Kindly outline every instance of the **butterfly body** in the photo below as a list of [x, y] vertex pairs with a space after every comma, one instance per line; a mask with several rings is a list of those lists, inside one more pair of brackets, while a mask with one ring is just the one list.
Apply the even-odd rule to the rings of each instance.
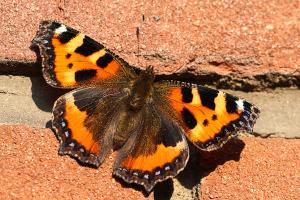
[[74, 90], [60, 97], [56, 102], [53, 108], [53, 127], [60, 142], [59, 154], [63, 155], [67, 154], [77, 158], [80, 162], [100, 166], [110, 152], [114, 150], [118, 152], [112, 173], [127, 182], [143, 185], [146, 191], [150, 192], [156, 183], [177, 175], [185, 166], [189, 157], [188, 140], [200, 149], [207, 151], [218, 149], [239, 131], [246, 131], [251, 132], [259, 113], [258, 108], [244, 100], [217, 90], [204, 87], [199, 85], [169, 80], [156, 80], [153, 67], [148, 67], [144, 71], [131, 66], [101, 44], [96, 42], [78, 31], [57, 22], [49, 21], [43, 21], [36, 36], [33, 40], [31, 48], [38, 52], [37, 56], [41, 57], [44, 77], [48, 84], [60, 88], [74, 88]]

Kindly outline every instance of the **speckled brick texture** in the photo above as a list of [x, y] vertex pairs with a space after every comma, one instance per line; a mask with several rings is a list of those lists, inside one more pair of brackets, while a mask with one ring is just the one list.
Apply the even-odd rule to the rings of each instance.
[[0, 181], [0, 199], [117, 199], [115, 200], [128, 199], [135, 200], [146, 199], [142, 192], [132, 189], [123, 188], [119, 182], [112, 178], [112, 172], [113, 156], [110, 156], [102, 166], [98, 169], [80, 166], [75, 160], [67, 156], [59, 156], [57, 152], [58, 147], [58, 143], [53, 133], [50, 129], [40, 129], [30, 128], [26, 126], [0, 126], [0, 172], [1, 176]]
[[235, 141], [230, 143], [218, 152], [209, 153], [201, 157], [200, 162], [200, 168], [204, 174], [201, 184], [201, 199], [205, 200], [212, 199], [253, 199], [294, 200], [299, 199], [300, 193], [300, 139], [287, 140], [278, 138], [271, 138], [267, 139], [257, 138], [241, 137], [242, 141]]
[[[112, 178], [111, 173], [114, 156], [110, 156], [101, 167], [97, 169], [81, 166], [73, 159], [67, 156], [61, 156], [57, 154], [58, 143], [51, 129], [39, 129], [26, 126], [16, 126], [0, 125], [0, 175], [0, 199], [103, 199], [114, 200], [131, 199], [135, 200], [144, 199], [153, 199], [153, 193], [147, 197], [140, 191], [124, 185]], [[200, 195], [201, 199], [295, 199], [299, 198], [300, 178], [300, 140], [289, 140], [276, 138], [268, 139], [241, 137], [228, 143], [219, 151], [208, 153], [199, 152], [193, 155], [199, 164], [198, 171], [192, 173], [202, 175]]]
[[[213, 1], [185, 1], [181, 0], [169, 1], [146, 1], [128, 0], [111, 1], [107, 0], [99, 1], [94, 0], [90, 1], [65, 0], [47, 1], [29, 0], [19, 1], [8, 1], [0, 0], [1, 21], [0, 44], [1, 48], [0, 58], [35, 60], [35, 55], [28, 48], [41, 20], [52, 19], [58, 20], [83, 32], [101, 42], [124, 58], [131, 64], [141, 66], [154, 65], [157, 71], [168, 73], [180, 70], [205, 71], [211, 71], [223, 74], [233, 73], [250, 74], [259, 74], [267, 72], [294, 73], [299, 73], [300, 47], [300, 2], [296, 0], [268, 0], [234, 1], [223, 0]], [[140, 36], [138, 42], [136, 34], [136, 27], [140, 28]]]

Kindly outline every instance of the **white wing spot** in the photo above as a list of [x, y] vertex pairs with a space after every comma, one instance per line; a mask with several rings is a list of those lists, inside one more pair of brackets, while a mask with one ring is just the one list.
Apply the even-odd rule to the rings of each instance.
[[160, 170], [159, 170], [155, 172], [156, 177], [157, 176], [160, 175]]
[[145, 174], [144, 177], [145, 179], [149, 179], [149, 175], [147, 174]]
[[138, 173], [137, 172], [133, 172], [134, 177], [135, 176], [138, 176]]
[[244, 100], [240, 99], [234, 102], [237, 104], [238, 107], [238, 111], [239, 110], [243, 111], [244, 109]]
[[55, 32], [56, 34], [60, 34], [67, 31], [67, 29], [65, 25], [61, 25], [60, 27], [55, 30]]
[[74, 144], [73, 142], [69, 144], [70, 147], [74, 147], [75, 146], [75, 142]]
[[170, 166], [166, 166], [165, 168], [166, 172], [168, 170], [170, 170]]
[[65, 131], [65, 135], [68, 139], [69, 135], [69, 132], [67, 131]]
[[62, 128], [63, 127], [67, 126], [66, 125], [66, 124], [63, 120], [61, 123]]

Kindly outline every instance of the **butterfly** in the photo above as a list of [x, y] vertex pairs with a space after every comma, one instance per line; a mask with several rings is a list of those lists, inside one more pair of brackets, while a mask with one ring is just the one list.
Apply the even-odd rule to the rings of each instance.
[[196, 84], [170, 80], [158, 80], [154, 73], [153, 67], [149, 66], [144, 71], [132, 66], [96, 41], [74, 29], [55, 21], [44, 21], [40, 23], [38, 32], [32, 41], [31, 47], [41, 59], [44, 78], [49, 85], [58, 88], [75, 89], [57, 99], [53, 108], [53, 115], [52, 124], [60, 143], [59, 154], [73, 156], [81, 162], [99, 167], [112, 150], [118, 151], [113, 169], [113, 174], [129, 183], [135, 183], [143, 186], [147, 192], [151, 192], [155, 184], [175, 176], [184, 169], [189, 158], [188, 140], [201, 150], [211, 151], [219, 148], [240, 131], [252, 132], [253, 126], [260, 112], [256, 106], [242, 99], [223, 92]]

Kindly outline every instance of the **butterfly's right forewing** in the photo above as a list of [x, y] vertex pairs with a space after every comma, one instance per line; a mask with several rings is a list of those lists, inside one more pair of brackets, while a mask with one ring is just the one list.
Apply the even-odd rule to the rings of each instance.
[[236, 135], [238, 131], [245, 131], [252, 132], [253, 127], [259, 114], [259, 109], [254, 105], [245, 100], [217, 90], [193, 84], [183, 83], [172, 81], [166, 81], [157, 84], [157, 93], [159, 97], [157, 103], [161, 108], [165, 112], [172, 117], [172, 120], [176, 121], [184, 130], [186, 137], [199, 148], [208, 151], [220, 148], [225, 143], [232, 137]]

